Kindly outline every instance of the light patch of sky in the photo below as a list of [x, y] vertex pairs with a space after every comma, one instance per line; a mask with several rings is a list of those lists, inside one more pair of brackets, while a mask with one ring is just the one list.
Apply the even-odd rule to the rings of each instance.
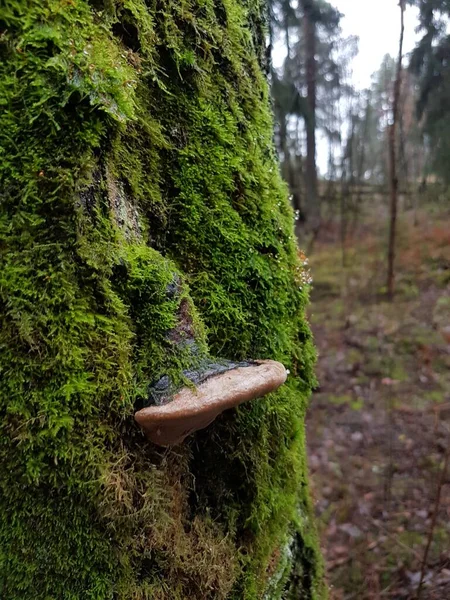
[[[372, 74], [380, 67], [384, 55], [389, 54], [398, 57], [398, 50], [400, 26], [400, 10], [397, 0], [334, 0], [333, 4], [344, 16], [342, 20], [343, 36], [355, 35], [359, 36], [359, 53], [353, 62], [353, 80], [355, 87], [362, 89], [370, 86]], [[405, 53], [409, 53], [414, 47], [418, 37], [416, 30], [418, 23], [418, 10], [413, 7], [408, 7], [405, 13], [405, 30], [404, 47]]]
[[[370, 85], [372, 74], [379, 69], [383, 58], [387, 53], [397, 58], [398, 52], [400, 25], [400, 10], [397, 0], [333, 0], [329, 2], [338, 9], [343, 15], [341, 23], [343, 37], [355, 35], [359, 38], [359, 52], [352, 65], [353, 77], [353, 82], [356, 88], [361, 89], [366, 88]], [[408, 6], [405, 15], [404, 53], [408, 54], [414, 47], [420, 36], [415, 32], [418, 25], [418, 8]], [[285, 55], [284, 39], [278, 39], [275, 44], [272, 57], [274, 66], [278, 68], [282, 66]]]
[[[343, 15], [341, 22], [342, 33], [343, 37], [354, 36], [359, 37], [358, 54], [349, 67], [351, 81], [355, 88], [361, 90], [369, 87], [374, 73], [380, 68], [383, 58], [387, 54], [398, 57], [400, 27], [400, 11], [398, 0], [330, 0], [331, 4], [337, 8]], [[418, 21], [418, 8], [408, 6], [405, 12], [405, 22], [404, 51], [405, 55], [411, 52], [421, 35], [417, 33]], [[323, 174], [327, 169], [328, 152], [324, 136], [319, 131], [317, 142], [317, 160], [319, 171]], [[285, 55], [285, 49], [282, 39], [276, 41], [273, 51], [272, 59], [275, 67], [282, 67]]]
[[[354, 35], [359, 37], [358, 54], [349, 67], [351, 81], [355, 88], [360, 90], [370, 87], [373, 74], [379, 69], [385, 55], [389, 54], [397, 59], [399, 50], [400, 18], [400, 9], [398, 0], [335, 0], [331, 2], [343, 15], [341, 23], [343, 37]], [[405, 12], [404, 51], [406, 57], [413, 49], [420, 36], [417, 32], [418, 22], [418, 9], [414, 7], [407, 7]], [[327, 142], [323, 133], [318, 132], [317, 141], [317, 163], [319, 172], [325, 175], [328, 165], [328, 153]]]

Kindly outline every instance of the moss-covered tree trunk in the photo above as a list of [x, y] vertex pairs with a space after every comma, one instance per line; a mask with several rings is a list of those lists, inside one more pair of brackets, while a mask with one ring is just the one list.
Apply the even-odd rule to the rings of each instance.
[[[262, 0], [0, 0], [0, 596], [2, 600], [67, 600], [322, 599], [324, 594], [307, 490], [303, 419], [312, 380], [313, 347], [304, 314], [305, 277], [296, 255], [292, 214], [273, 151], [268, 89], [264, 74], [264, 8]], [[228, 413], [178, 447], [164, 451], [147, 441], [133, 419], [135, 408], [145, 402], [152, 384], [168, 374], [176, 384], [199, 352], [229, 359], [272, 358], [284, 363], [292, 375], [280, 391]]]

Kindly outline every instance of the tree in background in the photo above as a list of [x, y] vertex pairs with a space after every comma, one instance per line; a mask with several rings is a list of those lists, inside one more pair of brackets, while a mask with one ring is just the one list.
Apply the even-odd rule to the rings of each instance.
[[401, 24], [400, 29], [399, 50], [394, 87], [394, 95], [392, 107], [392, 120], [389, 131], [389, 156], [390, 178], [390, 222], [389, 235], [388, 258], [387, 292], [389, 300], [393, 300], [394, 295], [395, 275], [395, 259], [397, 228], [398, 202], [399, 181], [398, 174], [397, 131], [398, 129], [401, 93], [403, 56], [403, 48], [405, 27], [404, 22], [405, 4], [405, 0], [400, 0], [399, 4], [401, 17], [400, 18]]
[[[294, 238], [293, 213], [277, 170], [266, 76], [265, 5], [258, 0], [107, 0], [3, 0], [0, 9], [0, 593], [1, 600], [260, 600], [320, 600], [326, 596], [308, 492], [303, 421], [313, 377], [314, 350], [304, 312], [308, 293]], [[176, 449], [162, 451], [146, 441], [134, 420], [135, 409], [150, 401], [155, 382], [167, 379], [178, 385], [205, 354], [229, 359], [272, 358], [282, 361], [292, 374], [281, 391], [229, 413]]]
[[[346, 160], [350, 161], [349, 156], [353, 156], [354, 170], [351, 179], [356, 183], [369, 184], [374, 188], [385, 189], [389, 181], [389, 163], [388, 150], [389, 130], [392, 117], [392, 109], [394, 98], [394, 86], [396, 75], [396, 60], [389, 55], [385, 55], [379, 69], [373, 74], [371, 87], [355, 94], [345, 121], [349, 123], [354, 120], [352, 152], [346, 147]], [[415, 109], [417, 100], [416, 77], [403, 67], [401, 74], [401, 88], [399, 100], [398, 123], [398, 150], [399, 176], [403, 185], [412, 185], [420, 181], [425, 168], [426, 154], [421, 124], [417, 119]]]
[[419, 96], [417, 106], [419, 119], [423, 120], [424, 129], [427, 139], [427, 146], [431, 152], [430, 166], [446, 183], [450, 183], [450, 172], [448, 168], [450, 157], [450, 108], [448, 100], [450, 93], [450, 36], [448, 32], [448, 25], [450, 17], [450, 2], [441, 0], [422, 0], [412, 3], [418, 5], [420, 12], [420, 28], [423, 33], [422, 38], [413, 52], [410, 63], [410, 70], [417, 77], [419, 85]]
[[317, 0], [305, 0], [295, 4], [289, 0], [281, 2], [272, 2], [273, 34], [284, 42], [286, 54], [283, 65], [272, 72], [272, 90], [277, 120], [277, 141], [285, 176], [291, 187], [294, 206], [311, 231], [316, 232], [320, 222], [320, 196], [317, 183], [316, 142], [317, 129], [321, 129], [329, 136], [337, 135], [330, 123], [330, 107], [337, 92], [341, 87], [341, 78], [344, 62], [336, 59], [341, 41], [339, 25], [340, 15], [329, 3]]
[[317, 186], [316, 141], [316, 116], [317, 94], [317, 65], [316, 61], [317, 41], [317, 25], [319, 16], [312, 0], [301, 0], [300, 4], [302, 11], [302, 16], [304, 29], [305, 67], [307, 110], [305, 122], [306, 126], [306, 159], [305, 184], [310, 227], [313, 233], [317, 233], [320, 225], [320, 207]]
[[[323, 203], [326, 213], [350, 213], [353, 221], [358, 217], [364, 198], [375, 192], [386, 195], [389, 184], [389, 133], [391, 126], [397, 68], [397, 60], [386, 54], [368, 90], [357, 90], [352, 86], [351, 63], [357, 52], [357, 38], [342, 38], [339, 25], [341, 16], [328, 2], [314, 1], [273, 0], [270, 5], [272, 43], [276, 48], [277, 68], [271, 70], [272, 90], [276, 119], [276, 140], [282, 164], [283, 175], [290, 187], [293, 205], [302, 221], [310, 221], [308, 228], [314, 230]], [[428, 34], [413, 56], [413, 70], [402, 68], [400, 72], [400, 94], [398, 100], [397, 146], [398, 174], [402, 196], [409, 205], [417, 206], [419, 198], [418, 188], [430, 163], [431, 127], [436, 115], [421, 108], [418, 118], [415, 109], [416, 102], [424, 106], [423, 92], [418, 99], [417, 86], [422, 77], [416, 69], [418, 53], [431, 71], [430, 55], [439, 55], [435, 42]], [[316, 158], [317, 137], [322, 147], [328, 143], [328, 164], [326, 173], [322, 173], [318, 185]], [[444, 27], [442, 20], [430, 19], [430, 7], [423, 2], [422, 9], [428, 20], [424, 19], [433, 30], [434, 39], [442, 39]], [[284, 61], [279, 61], [280, 47], [284, 48]], [[446, 115], [445, 102], [441, 102], [442, 118]], [[442, 135], [440, 146], [446, 143], [447, 137]], [[437, 124], [436, 131], [440, 136], [443, 130]], [[303, 228], [298, 228], [298, 235], [304, 235]]]

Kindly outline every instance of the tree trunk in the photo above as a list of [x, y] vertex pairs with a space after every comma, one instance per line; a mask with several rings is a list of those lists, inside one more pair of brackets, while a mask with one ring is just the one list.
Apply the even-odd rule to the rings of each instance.
[[308, 111], [306, 122], [307, 146], [306, 169], [306, 192], [307, 198], [309, 227], [315, 235], [320, 227], [320, 200], [318, 194], [317, 176], [316, 155], [316, 97], [317, 79], [316, 46], [316, 26], [313, 14], [313, 6], [311, 0], [302, 0], [304, 25], [306, 60], [307, 101]]
[[394, 298], [395, 284], [395, 259], [398, 205], [398, 189], [399, 185], [397, 159], [397, 131], [398, 123], [401, 86], [403, 51], [404, 31], [404, 20], [405, 4], [404, 0], [400, 0], [401, 24], [399, 47], [399, 52], [396, 78], [394, 86], [393, 115], [393, 121], [389, 131], [389, 155], [390, 177], [390, 223], [389, 236], [388, 259], [387, 292], [388, 298], [391, 302]]
[[[307, 487], [303, 418], [313, 380], [314, 351], [304, 312], [307, 295], [294, 241], [292, 212], [274, 158], [268, 88], [263, 71], [265, 31], [261, 3], [257, 0], [134, 2], [19, 0], [0, 9], [0, 364], [0, 597], [4, 600], [85, 600], [321, 599], [325, 594]], [[133, 418], [136, 410], [154, 402], [168, 401], [190, 376], [213, 362], [212, 355], [237, 362], [253, 358], [282, 360], [292, 374], [280, 391], [227, 412], [179, 446], [162, 450], [146, 439]]]

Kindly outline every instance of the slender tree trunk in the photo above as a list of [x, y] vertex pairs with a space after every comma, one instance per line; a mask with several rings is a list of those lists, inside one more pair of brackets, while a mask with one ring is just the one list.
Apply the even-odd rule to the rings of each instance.
[[[355, 120], [351, 109], [350, 112], [350, 118], [351, 126], [347, 143], [345, 156], [344, 156], [342, 172], [342, 186], [340, 207], [341, 221], [340, 235], [341, 239], [342, 265], [344, 269], [347, 267], [347, 251], [346, 253], [348, 226], [348, 209], [350, 204], [349, 200], [351, 196], [354, 179], [353, 170], [354, 170], [353, 157], [354, 129]], [[348, 172], [347, 169], [347, 163], [348, 165]]]
[[370, 95], [367, 99], [365, 112], [363, 133], [361, 141], [361, 145], [359, 153], [357, 180], [358, 189], [357, 194], [356, 204], [353, 216], [353, 221], [352, 228], [354, 232], [356, 230], [362, 202], [362, 187], [364, 184], [364, 180], [366, 161], [366, 151], [368, 142], [369, 132], [370, 104]]
[[283, 176], [288, 183], [290, 183], [290, 153], [288, 145], [287, 119], [287, 115], [280, 110], [279, 113], [279, 126], [280, 146], [283, 154], [282, 171]]
[[397, 162], [396, 136], [398, 124], [400, 95], [401, 89], [402, 67], [403, 53], [405, 0], [400, 0], [401, 24], [397, 70], [394, 90], [393, 113], [393, 121], [389, 133], [389, 154], [390, 176], [390, 226], [389, 237], [388, 260], [387, 292], [389, 300], [392, 301], [394, 296], [395, 282], [395, 259], [398, 205], [398, 188], [399, 184]]
[[288, 69], [290, 69], [291, 47], [290, 39], [289, 24], [288, 15], [286, 14], [284, 19], [285, 41], [286, 45], [287, 61]]
[[320, 226], [320, 202], [318, 192], [317, 177], [316, 154], [316, 103], [317, 81], [317, 65], [315, 56], [316, 52], [316, 26], [313, 14], [313, 5], [311, 0], [302, 0], [302, 4], [304, 15], [304, 26], [306, 53], [306, 65], [307, 99], [308, 113], [306, 121], [307, 146], [306, 169], [306, 192], [307, 198], [309, 227], [312, 231], [316, 236]]
[[302, 142], [300, 130], [300, 120], [297, 116], [296, 123], [296, 151], [294, 157], [294, 169], [293, 178], [294, 186], [292, 191], [293, 199], [293, 205], [296, 212], [296, 224], [295, 228], [297, 237], [300, 242], [301, 238], [302, 230], [305, 219], [304, 194], [303, 157], [301, 152]]

